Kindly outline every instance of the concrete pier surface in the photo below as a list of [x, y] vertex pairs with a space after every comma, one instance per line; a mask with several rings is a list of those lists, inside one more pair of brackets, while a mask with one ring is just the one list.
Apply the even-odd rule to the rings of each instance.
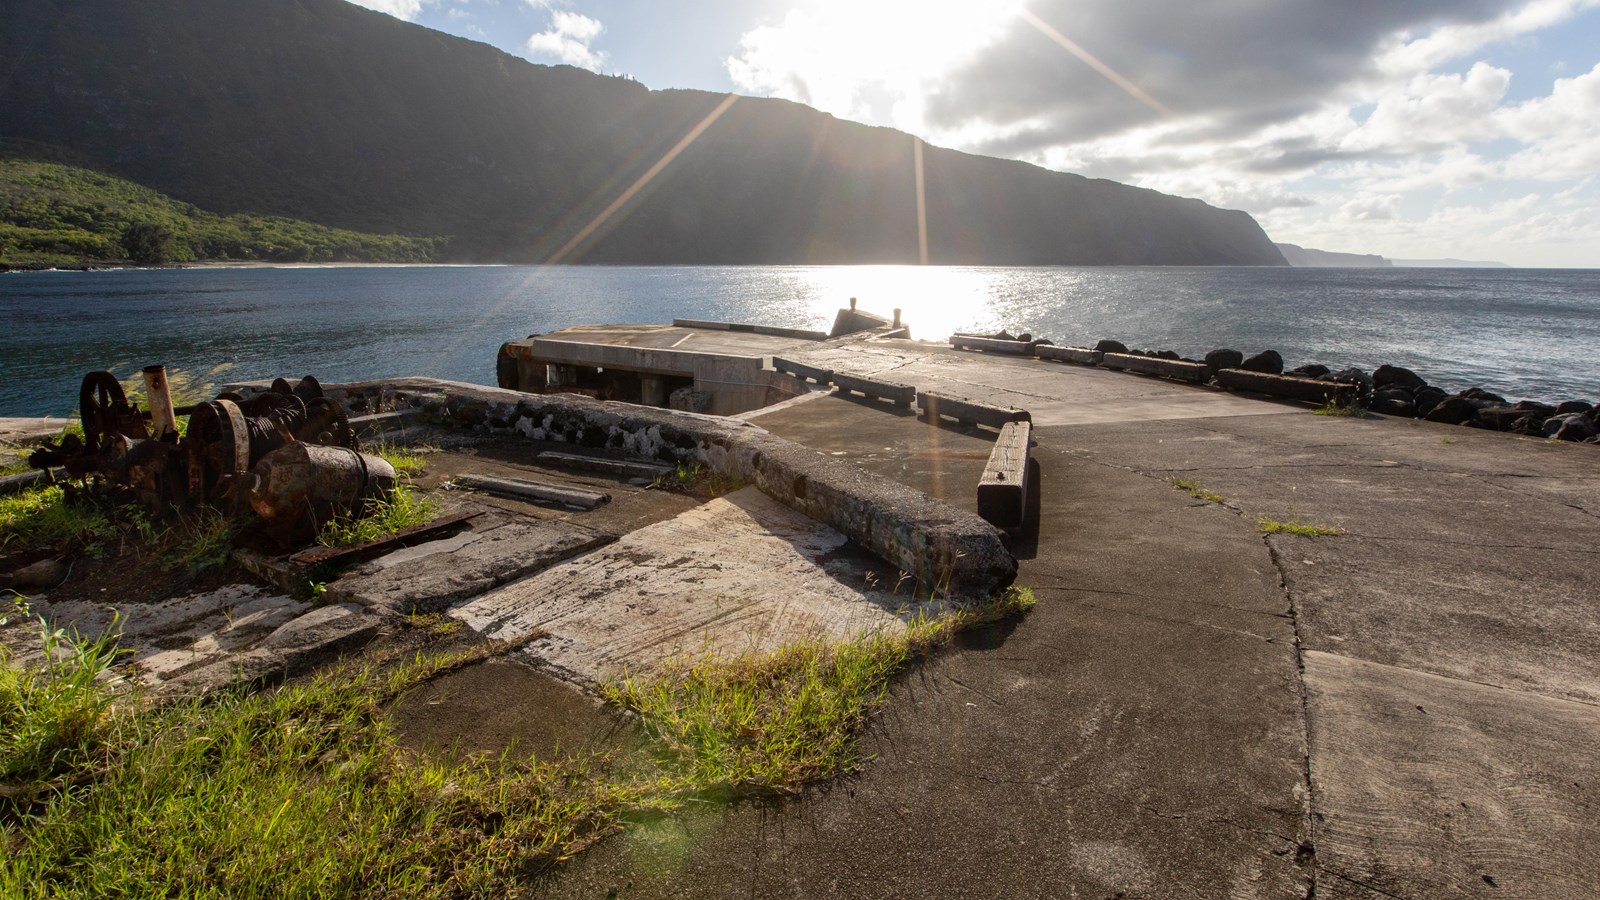
[[[786, 350], [805, 365], [890, 380], [1032, 413], [1043, 500], [1038, 532], [1018, 539], [1019, 578], [1040, 600], [1028, 618], [967, 636], [902, 682], [863, 740], [870, 760], [858, 775], [781, 803], [707, 808], [635, 827], [594, 847], [536, 886], [540, 895], [567, 897], [1044, 897], [1589, 898], [1600, 896], [1600, 749], [1600, 450], [1406, 419], [1317, 417], [1303, 407], [1050, 361], [960, 353], [942, 345], [890, 340]], [[744, 417], [763, 428], [971, 510], [994, 432], [927, 424], [892, 406], [818, 392]], [[1263, 534], [1261, 518], [1341, 529], [1338, 535]], [[1226, 498], [1219, 504], [1174, 487], [1174, 478]]]

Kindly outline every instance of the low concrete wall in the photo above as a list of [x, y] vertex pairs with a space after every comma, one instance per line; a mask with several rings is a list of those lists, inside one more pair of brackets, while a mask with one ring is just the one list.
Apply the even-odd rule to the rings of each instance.
[[1326, 403], [1351, 404], [1357, 400], [1358, 385], [1293, 376], [1268, 374], [1240, 369], [1223, 369], [1216, 373], [1216, 380], [1219, 385], [1230, 391], [1242, 390], [1311, 403]]
[[1211, 369], [1202, 363], [1166, 359], [1128, 354], [1103, 353], [1101, 364], [1104, 368], [1124, 370], [1163, 377], [1175, 380], [1198, 384], [1206, 382], [1212, 375]]
[[518, 432], [530, 438], [619, 450], [631, 456], [665, 462], [698, 461], [721, 474], [753, 484], [774, 499], [818, 521], [827, 523], [917, 580], [921, 592], [966, 599], [987, 598], [1015, 580], [1016, 565], [999, 531], [976, 515], [946, 504], [908, 487], [869, 474], [859, 468], [740, 421], [566, 395], [536, 395], [456, 382], [418, 378], [376, 383], [330, 386], [345, 394], [389, 396], [399, 403], [432, 407], [455, 423], [502, 432]]
[[1104, 353], [1090, 349], [1047, 345], [1037, 345], [1035, 349], [1035, 355], [1039, 358], [1049, 360], [1075, 363], [1083, 365], [1099, 365], [1102, 361]]
[[676, 327], [704, 330], [715, 330], [794, 338], [800, 340], [819, 341], [827, 339], [829, 335], [821, 331], [752, 324], [685, 319], [674, 318], [671, 324]]

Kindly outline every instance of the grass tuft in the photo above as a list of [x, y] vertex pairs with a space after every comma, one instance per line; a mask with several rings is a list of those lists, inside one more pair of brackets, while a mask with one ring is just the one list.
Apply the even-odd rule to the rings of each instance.
[[1288, 533], [1304, 537], [1336, 536], [1347, 533], [1342, 528], [1305, 523], [1296, 517], [1288, 521], [1277, 520], [1267, 517], [1257, 517], [1258, 531], [1269, 534]]
[[8, 550], [24, 550], [48, 548], [70, 549], [99, 544], [116, 536], [116, 529], [110, 519], [100, 510], [88, 505], [67, 503], [63, 488], [51, 485], [0, 498], [0, 548]]
[[1169, 481], [1174, 487], [1185, 491], [1195, 498], [1201, 500], [1219, 504], [1224, 504], [1228, 498], [1217, 493], [1201, 488], [1196, 481], [1188, 480], [1181, 480], [1172, 476]]
[[1035, 604], [1031, 590], [1012, 587], [989, 605], [965, 608], [936, 617], [919, 616], [901, 633], [878, 632], [844, 644], [815, 639], [793, 643], [769, 654], [746, 654], [731, 658], [712, 656], [676, 663], [657, 673], [625, 678], [602, 689], [607, 701], [640, 715], [648, 732], [660, 743], [668, 768], [677, 771], [693, 789], [718, 794], [785, 793], [822, 776], [857, 769], [856, 735], [865, 719], [882, 704], [892, 678], [913, 659], [949, 641], [957, 632], [1029, 610]]
[[1341, 403], [1330, 401], [1313, 410], [1313, 414], [1321, 416], [1360, 418], [1368, 418], [1368, 412], [1359, 402]]
[[317, 541], [325, 546], [334, 547], [350, 546], [377, 539], [409, 527], [425, 524], [438, 516], [442, 508], [437, 501], [419, 494], [406, 483], [401, 482], [386, 496], [366, 499], [356, 514], [337, 516], [325, 523], [319, 532]]
[[425, 450], [389, 444], [385, 442], [363, 450], [385, 460], [394, 468], [398, 476], [403, 479], [410, 479], [422, 473], [426, 468]]
[[[1027, 589], [1011, 589], [991, 604], [915, 619], [902, 634], [879, 634], [838, 644], [803, 642], [769, 655], [690, 664], [674, 673], [626, 680], [607, 689], [612, 702], [636, 711], [661, 746], [647, 761], [602, 755], [544, 760], [514, 754], [461, 760], [420, 757], [399, 746], [386, 711], [401, 694], [444, 672], [480, 661], [496, 651], [418, 656], [397, 667], [347, 662], [313, 679], [252, 695], [240, 689], [169, 706], [109, 702], [109, 689], [92, 677], [77, 682], [83, 703], [7, 703], [6, 736], [46, 724], [81, 706], [90, 710], [44, 754], [30, 750], [5, 754], [33, 781], [64, 771], [81, 775], [71, 788], [0, 823], [0, 897], [157, 896], [212, 897], [344, 896], [444, 898], [522, 894], [538, 874], [640, 815], [669, 811], [695, 795], [785, 792], [860, 763], [855, 745], [860, 725], [881, 703], [895, 674], [960, 631], [1028, 610], [1035, 601]], [[6, 676], [50, 688], [101, 664], [89, 659], [74, 668]]]
[[[25, 668], [13, 665], [6, 647], [0, 646], [0, 834], [6, 824], [86, 775], [99, 758], [110, 732], [103, 725], [113, 696], [100, 679], [119, 655], [115, 648], [116, 619], [98, 638], [86, 639], [37, 620], [44, 661], [42, 668]], [[31, 610], [18, 598], [13, 613], [29, 618]]]

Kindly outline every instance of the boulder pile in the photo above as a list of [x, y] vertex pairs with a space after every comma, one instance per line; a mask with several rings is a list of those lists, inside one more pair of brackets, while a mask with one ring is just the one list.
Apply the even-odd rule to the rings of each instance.
[[1286, 369], [1280, 353], [1269, 349], [1248, 357], [1236, 350], [1221, 348], [1210, 351], [1200, 360], [1190, 359], [1170, 350], [1131, 349], [1118, 340], [1104, 339], [1092, 345], [1095, 351], [1201, 363], [1213, 371], [1236, 369], [1275, 375], [1280, 374], [1357, 385], [1359, 401], [1370, 412], [1573, 442], [1600, 444], [1600, 408], [1588, 401], [1575, 399], [1555, 404], [1529, 400], [1513, 402], [1498, 393], [1475, 387], [1453, 393], [1432, 385], [1414, 371], [1397, 365], [1381, 365], [1371, 372], [1352, 367], [1336, 370], [1317, 363]]

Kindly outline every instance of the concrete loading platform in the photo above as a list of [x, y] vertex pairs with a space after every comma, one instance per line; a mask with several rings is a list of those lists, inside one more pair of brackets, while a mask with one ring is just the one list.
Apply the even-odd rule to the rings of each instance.
[[[863, 740], [870, 763], [857, 777], [778, 805], [701, 807], [608, 839], [565, 865], [538, 893], [558, 897], [930, 896], [1431, 898], [1436, 897], [1600, 897], [1600, 595], [1593, 577], [1600, 550], [1600, 461], [1593, 448], [1408, 420], [1313, 417], [1301, 404], [1267, 402], [1167, 380], [887, 337], [884, 331], [850, 339], [799, 338], [759, 355], [1029, 414], [1041, 501], [1038, 526], [1012, 539], [1016, 579], [1040, 598], [1029, 617], [969, 635], [905, 679]], [[527, 510], [512, 501], [473, 496], [490, 513], [456, 536], [350, 572], [353, 579], [410, 571], [455, 572], [441, 610], [484, 632], [526, 640], [527, 653], [580, 680], [611, 672], [610, 644], [694, 650], [709, 625], [812, 621], [810, 604], [673, 607], [667, 628], [640, 619], [613, 633], [590, 617], [596, 605], [646, 599], [655, 585], [749, 597], [731, 569], [704, 571], [701, 546], [760, 543], [844, 589], [864, 621], [894, 605], [871, 597], [870, 563], [842, 578], [827, 530], [791, 531], [793, 507], [772, 508], [773, 492], [794, 494], [800, 463], [837, 462], [845, 498], [913, 488], [976, 521], [977, 486], [999, 439], [994, 427], [919, 419], [915, 408], [816, 387], [729, 419], [414, 379], [383, 388], [398, 402], [441, 411], [476, 434], [526, 448], [523, 456], [477, 452], [489, 474], [549, 477], [603, 489], [601, 476], [556, 473], [531, 461], [550, 445], [660, 460], [673, 454], [744, 468], [762, 495], [735, 491], [715, 506], [610, 480], [614, 501], [590, 513], [543, 511], [518, 522], [552, 542], [600, 534], [602, 544], [562, 550], [535, 571], [497, 571], [473, 581], [471, 551]], [[1313, 537], [1261, 531], [1261, 521], [1325, 526], [1343, 533]], [[351, 593], [340, 606], [377, 618], [387, 603]], [[625, 597], [607, 591], [631, 573], [645, 579]], [[760, 647], [776, 633], [758, 628], [740, 638]]]
[[[1402, 419], [1313, 417], [1302, 404], [1263, 401], [1171, 381], [891, 338], [790, 347], [781, 358], [821, 371], [842, 371], [1030, 412], [1043, 501], [1038, 531], [1014, 543], [1019, 582], [1035, 589], [1040, 606], [1021, 624], [970, 638], [901, 686], [863, 748], [876, 759], [846, 790], [825, 790], [777, 808], [712, 809], [606, 842], [573, 863], [547, 893], [586, 898], [626, 884], [626, 896], [970, 896], [1430, 898], [1435, 897], [1600, 897], [1600, 662], [1600, 595], [1592, 575], [1600, 558], [1600, 459], [1591, 448]], [[889, 402], [812, 390], [800, 399], [741, 415], [766, 430], [970, 511], [996, 436], [990, 429], [928, 424]], [[1262, 532], [1259, 521], [1324, 525], [1341, 533], [1317, 537]], [[1176, 479], [1223, 498], [1219, 503], [1173, 487]]]

